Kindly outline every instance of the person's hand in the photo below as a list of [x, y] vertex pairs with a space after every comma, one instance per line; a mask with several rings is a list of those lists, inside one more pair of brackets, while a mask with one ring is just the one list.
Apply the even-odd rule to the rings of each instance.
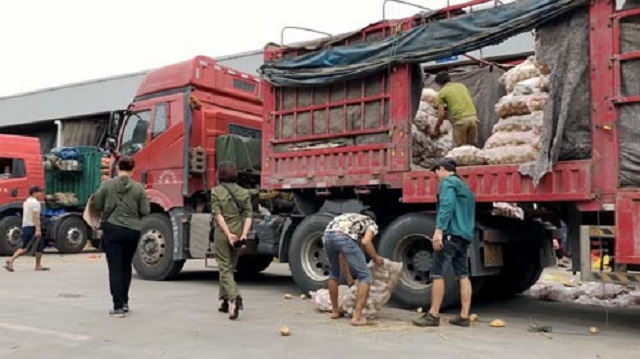
[[382, 257], [378, 256], [377, 257], [373, 259], [373, 260], [375, 264], [375, 265], [380, 266], [384, 265], [384, 259]]
[[443, 246], [443, 238], [442, 231], [437, 229], [434, 233], [432, 240], [432, 244], [435, 251], [438, 251], [442, 250]]
[[560, 247], [559, 243], [557, 239], [553, 239], [553, 246], [554, 250], [556, 250], [560, 249]]
[[240, 241], [244, 244], [240, 247], [242, 248], [246, 248], [246, 244], [248, 239], [248, 236], [246, 235], [242, 235], [239, 240]]
[[234, 234], [233, 233], [229, 233], [227, 236], [229, 243], [233, 246], [234, 243], [238, 241], [238, 237]]
[[41, 230], [39, 229], [37, 229], [35, 233], [35, 237], [40, 238], [42, 235]]

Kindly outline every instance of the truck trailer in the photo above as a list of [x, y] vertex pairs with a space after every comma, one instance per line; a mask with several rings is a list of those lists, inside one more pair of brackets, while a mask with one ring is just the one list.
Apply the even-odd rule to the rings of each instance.
[[[177, 276], [186, 260], [211, 258], [209, 191], [216, 182], [215, 170], [221, 159], [244, 160], [241, 184], [255, 191], [266, 211], [257, 212], [249, 243], [238, 264], [238, 270], [254, 274], [266, 268], [274, 257], [289, 265], [295, 282], [303, 293], [325, 286], [330, 268], [322, 247], [322, 232], [336, 214], [367, 208], [377, 213], [381, 230], [376, 242], [380, 255], [403, 263], [404, 269], [393, 298], [409, 308], [430, 303], [429, 268], [433, 251], [429, 239], [434, 231], [438, 181], [430, 170], [411, 168], [411, 123], [423, 81], [420, 64], [496, 44], [507, 38], [581, 11], [589, 18], [584, 30], [588, 45], [589, 91], [589, 153], [581, 159], [556, 161], [552, 159], [545, 171], [524, 175], [519, 165], [462, 166], [458, 173], [469, 185], [478, 198], [477, 236], [468, 254], [475, 294], [506, 295], [523, 292], [538, 280], [544, 267], [555, 264], [551, 238], [555, 220], [562, 219], [567, 225], [573, 249], [573, 267], [586, 279], [637, 281], [640, 262], [640, 250], [637, 214], [640, 194], [620, 176], [622, 159], [629, 152], [624, 141], [625, 107], [640, 101], [640, 96], [621, 94], [621, 63], [640, 58], [638, 51], [621, 53], [621, 27], [624, 19], [640, 14], [637, 8], [617, 11], [611, 1], [526, 0], [505, 6], [491, 0], [476, 0], [398, 20], [385, 20], [349, 34], [324, 39], [300, 46], [268, 45], [265, 50], [265, 64], [261, 69], [263, 80], [220, 65], [203, 56], [148, 73], [129, 108], [112, 118], [110, 145], [115, 157], [130, 154], [137, 162], [135, 177], [146, 186], [153, 214], [143, 219], [142, 237], [133, 265], [143, 279], [162, 280]], [[443, 49], [410, 39], [437, 28], [466, 29], [465, 23], [489, 19], [496, 25], [485, 29], [475, 28], [477, 37], [451, 38]], [[517, 202], [525, 212], [524, 220], [489, 215], [493, 202]], [[593, 249], [604, 253], [610, 247], [616, 261], [612, 272], [592, 271], [590, 257]], [[449, 279], [445, 299], [445, 306], [458, 297], [456, 282]], [[369, 57], [371, 63], [359, 62], [373, 46], [385, 55]], [[496, 7], [471, 12], [469, 8], [492, 2]], [[255, 145], [261, 146], [259, 164], [255, 165]], [[281, 205], [293, 198], [294, 205]]]

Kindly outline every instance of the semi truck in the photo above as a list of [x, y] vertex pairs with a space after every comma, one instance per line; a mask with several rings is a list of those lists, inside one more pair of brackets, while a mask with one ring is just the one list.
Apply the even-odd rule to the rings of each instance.
[[65, 150], [70, 159], [62, 159], [57, 151], [42, 156], [38, 138], [26, 136], [8, 135], [0, 135], [0, 166], [4, 172], [0, 179], [0, 255], [11, 255], [22, 244], [22, 204], [28, 196], [29, 188], [35, 185], [44, 189], [46, 199], [42, 207], [41, 215], [42, 235], [47, 242], [52, 242], [61, 254], [80, 253], [89, 241], [97, 248], [100, 242], [82, 217], [83, 211], [89, 197], [100, 186], [103, 154], [97, 147], [78, 147]]
[[[261, 145], [260, 166], [243, 171], [241, 183], [268, 198], [291, 195], [295, 204], [256, 215], [249, 244], [238, 262], [238, 271], [255, 273], [265, 269], [274, 257], [289, 265], [294, 281], [303, 293], [326, 286], [330, 266], [322, 248], [322, 233], [331, 219], [339, 213], [367, 208], [378, 214], [380, 230], [376, 243], [380, 255], [403, 263], [403, 272], [393, 298], [407, 307], [425, 306], [430, 300], [429, 268], [433, 251], [429, 238], [434, 233], [438, 182], [429, 169], [416, 170], [411, 167], [411, 122], [415, 89], [422, 89], [422, 78], [415, 75], [414, 65], [395, 60], [376, 71], [360, 70], [359, 64], [353, 64], [347, 79], [328, 83], [321, 68], [306, 72], [303, 83], [286, 67], [298, 58], [311, 59], [332, 48], [360, 50], [362, 45], [379, 43], [426, 25], [446, 21], [455, 29], [455, 20], [468, 18], [471, 7], [495, 1], [475, 0], [399, 20], [386, 20], [345, 35], [295, 47], [271, 44], [265, 48], [264, 80], [217, 64], [214, 60], [202, 56], [148, 73], [128, 110], [113, 115], [109, 143], [115, 157], [128, 154], [136, 160], [136, 178], [146, 186], [153, 214], [143, 219], [142, 237], [133, 264], [142, 279], [163, 280], [176, 276], [186, 260], [211, 258], [209, 192], [216, 181], [215, 169], [221, 157], [229, 153], [228, 140]], [[477, 235], [470, 248], [469, 261], [475, 294], [508, 295], [525, 291], [538, 280], [544, 267], [555, 264], [551, 234], [556, 229], [547, 218], [565, 221], [573, 248], [573, 269], [590, 280], [637, 280], [640, 267], [640, 250], [637, 215], [640, 198], [636, 187], [621, 186], [619, 178], [621, 108], [639, 101], [640, 97], [620, 95], [620, 62], [640, 58], [637, 52], [621, 54], [619, 25], [623, 19], [640, 14], [637, 8], [618, 11], [609, 0], [577, 1], [568, 6], [588, 8], [591, 81], [591, 153], [587, 159], [557, 162], [536, 184], [530, 176], [521, 174], [517, 165], [476, 166], [460, 168], [457, 174], [467, 182], [478, 200]], [[494, 202], [517, 202], [525, 211], [525, 220], [486, 215]], [[605, 253], [604, 242], [616, 259], [612, 273], [592, 269], [590, 255], [595, 250]], [[444, 305], [452, 304], [458, 293], [454, 280], [448, 281]], [[275, 81], [269, 68], [277, 68], [292, 81], [286, 83]], [[483, 43], [450, 52], [464, 53], [493, 43]], [[545, 6], [564, 6], [572, 2], [544, 0]], [[498, 12], [510, 5], [495, 4]], [[341, 61], [338, 55], [325, 62]], [[541, 17], [534, 25], [549, 20]]]

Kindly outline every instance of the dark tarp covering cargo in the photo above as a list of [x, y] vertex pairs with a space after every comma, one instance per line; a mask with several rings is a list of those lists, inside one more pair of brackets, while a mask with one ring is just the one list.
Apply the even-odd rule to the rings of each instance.
[[234, 163], [240, 172], [252, 172], [256, 173], [260, 171], [261, 167], [261, 140], [234, 135], [224, 135], [217, 138], [216, 143], [216, 162], [218, 165], [226, 161]]
[[340, 46], [324, 49], [290, 59], [265, 63], [260, 70], [266, 80], [276, 86], [306, 86], [323, 85], [360, 77], [376, 73], [394, 64], [405, 63], [423, 63], [445, 57], [462, 54], [488, 46], [500, 43], [508, 38], [523, 32], [529, 31], [558, 16], [587, 3], [587, 0], [522, 0], [515, 2], [453, 18], [425, 24], [400, 33], [396, 36], [359, 46]]

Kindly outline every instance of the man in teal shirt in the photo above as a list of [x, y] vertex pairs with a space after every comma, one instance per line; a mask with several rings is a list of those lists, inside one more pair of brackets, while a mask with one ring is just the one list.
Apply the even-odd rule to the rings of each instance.
[[468, 267], [468, 249], [475, 236], [475, 197], [468, 187], [456, 174], [456, 161], [450, 158], [444, 158], [432, 168], [439, 180], [437, 217], [436, 222], [436, 228], [432, 241], [434, 252], [431, 264], [430, 276], [432, 280], [432, 298], [430, 311], [412, 322], [418, 326], [439, 326], [440, 320], [439, 313], [445, 290], [444, 274], [446, 262], [451, 261], [454, 272], [459, 281], [462, 307], [460, 316], [450, 320], [449, 324], [466, 327], [470, 325], [469, 314], [471, 302], [472, 290]]

